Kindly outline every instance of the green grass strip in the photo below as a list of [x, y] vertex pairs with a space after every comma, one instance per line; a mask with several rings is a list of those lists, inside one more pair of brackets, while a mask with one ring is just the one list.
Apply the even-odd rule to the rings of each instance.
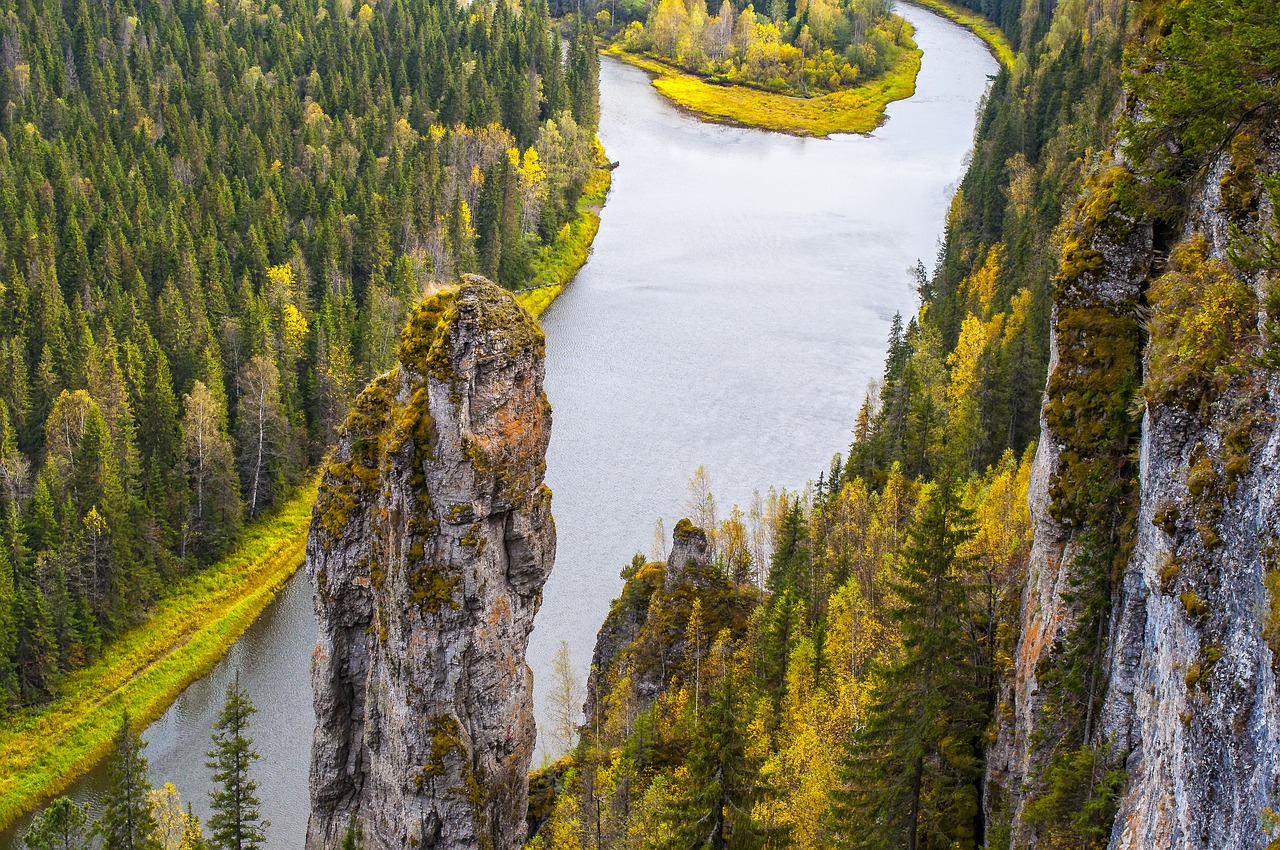
[[302, 563], [317, 482], [302, 487], [272, 515], [252, 525], [238, 549], [212, 567], [188, 577], [156, 605], [146, 621], [116, 640], [95, 663], [66, 677], [57, 700], [37, 710], [16, 714], [0, 730], [0, 830], [9, 828], [25, 814], [66, 790], [76, 779], [106, 758], [125, 711], [139, 727], [157, 719], [191, 683], [208, 673], [265, 608]]
[[904, 0], [904, 1], [930, 10], [969, 30], [985, 42], [1002, 66], [1010, 69], [1013, 65], [1016, 54], [1000, 29], [996, 24], [980, 14], [960, 5], [942, 0]]
[[881, 77], [850, 88], [815, 97], [795, 97], [741, 85], [723, 85], [712, 83], [667, 63], [649, 54], [642, 55], [626, 52], [618, 43], [606, 48], [603, 52], [655, 75], [653, 86], [671, 101], [704, 120], [736, 126], [766, 129], [798, 136], [826, 137], [834, 133], [869, 133], [881, 124], [887, 104], [913, 96], [922, 53], [912, 39], [913, 32], [908, 23], [905, 49], [896, 65]]
[[604, 149], [597, 138], [595, 145], [595, 165], [579, 201], [577, 218], [563, 226], [552, 243], [542, 248], [532, 264], [532, 279], [539, 283], [538, 287], [516, 292], [516, 299], [536, 317], [540, 316], [571, 281], [586, 262], [600, 223], [599, 213], [605, 202], [611, 183], [611, 171]]

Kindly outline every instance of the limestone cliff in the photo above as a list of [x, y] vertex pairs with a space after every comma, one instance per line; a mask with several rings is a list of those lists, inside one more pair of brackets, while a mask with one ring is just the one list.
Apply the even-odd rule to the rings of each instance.
[[312, 749], [309, 849], [335, 848], [354, 825], [365, 848], [517, 848], [526, 839], [527, 771], [535, 738], [525, 648], [556, 546], [549, 491], [543, 481], [551, 412], [543, 391], [544, 337], [533, 320], [503, 289], [472, 276], [417, 307], [402, 335], [398, 366], [372, 383], [357, 400], [321, 484], [306, 552], [322, 632], [312, 665], [317, 724]]
[[[1096, 171], [1067, 228], [1054, 312], [1053, 357], [1030, 496], [1036, 538], [1022, 599], [1020, 636], [997, 714], [997, 741], [988, 761], [988, 809], [994, 820], [1009, 818], [1013, 848], [1055, 847], [1051, 810], [1089, 809], [1100, 825], [1115, 816], [1099, 846], [1130, 850], [1262, 848], [1277, 837], [1274, 811], [1280, 807], [1280, 701], [1276, 681], [1280, 635], [1280, 570], [1275, 543], [1280, 524], [1280, 383], [1266, 362], [1267, 274], [1240, 257], [1274, 232], [1275, 209], [1257, 174], [1275, 173], [1280, 160], [1274, 143], [1243, 134], [1214, 158], [1188, 190], [1176, 229], [1160, 234], [1131, 201], [1142, 187], [1119, 153]], [[1093, 752], [1085, 762], [1072, 753]]]

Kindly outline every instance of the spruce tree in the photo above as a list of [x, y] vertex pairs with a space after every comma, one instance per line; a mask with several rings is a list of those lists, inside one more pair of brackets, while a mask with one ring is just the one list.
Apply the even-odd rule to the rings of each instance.
[[836, 799], [833, 827], [844, 835], [850, 847], [919, 850], [971, 848], [982, 843], [980, 814], [981, 742], [984, 720], [981, 661], [966, 630], [973, 609], [972, 560], [960, 551], [973, 534], [971, 512], [962, 505], [955, 487], [941, 482], [927, 496], [925, 506], [908, 533], [893, 587], [898, 601], [889, 614], [902, 635], [902, 655], [879, 670], [865, 725], [855, 734], [846, 769], [847, 788]]
[[88, 804], [78, 805], [63, 795], [55, 799], [39, 814], [32, 821], [21, 839], [28, 850], [81, 850], [86, 846], [89, 821]]
[[146, 745], [138, 733], [131, 728], [127, 713], [121, 723], [108, 769], [109, 786], [103, 800], [103, 814], [95, 829], [103, 840], [103, 850], [160, 850], [155, 837], [156, 826], [149, 804], [150, 786], [147, 761], [142, 752]]
[[226, 702], [214, 725], [214, 748], [207, 753], [216, 788], [210, 795], [213, 813], [208, 822], [211, 835], [210, 846], [219, 850], [256, 850], [265, 843], [265, 829], [270, 823], [261, 819], [258, 808], [261, 802], [256, 795], [257, 783], [250, 775], [250, 766], [258, 757], [247, 734], [250, 716], [256, 711], [246, 692], [239, 686], [238, 673], [227, 689]]
[[26, 577], [18, 585], [14, 607], [16, 633], [15, 661], [19, 678], [19, 685], [24, 698], [29, 700], [51, 695], [57, 674], [57, 644], [50, 612], [43, 593], [35, 580]]
[[694, 719], [693, 744], [687, 763], [690, 774], [688, 792], [674, 802], [668, 814], [673, 847], [719, 850], [777, 845], [774, 836], [752, 817], [753, 804], [765, 791], [757, 766], [747, 754], [746, 715], [741, 687], [731, 661], [723, 658], [724, 670], [700, 719]]

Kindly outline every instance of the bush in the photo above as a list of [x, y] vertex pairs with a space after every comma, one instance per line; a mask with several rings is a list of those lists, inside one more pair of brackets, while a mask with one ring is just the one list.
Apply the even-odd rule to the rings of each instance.
[[1235, 277], [1223, 262], [1209, 258], [1205, 237], [1196, 236], [1176, 248], [1171, 257], [1173, 268], [1153, 283], [1148, 295], [1151, 308], [1149, 366], [1147, 385], [1149, 399], [1193, 410], [1205, 399], [1212, 401], [1219, 380], [1237, 372], [1247, 361], [1246, 341], [1256, 333], [1258, 306], [1254, 290]]

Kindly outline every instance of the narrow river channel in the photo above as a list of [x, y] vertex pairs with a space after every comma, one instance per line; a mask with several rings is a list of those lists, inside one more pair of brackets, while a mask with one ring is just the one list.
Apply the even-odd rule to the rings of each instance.
[[[618, 167], [591, 258], [576, 280], [544, 316], [547, 339], [547, 391], [555, 412], [547, 475], [559, 534], [558, 554], [529, 650], [538, 715], [542, 717], [552, 655], [563, 639], [584, 679], [597, 630], [622, 584], [618, 573], [636, 551], [650, 551], [656, 517], [670, 530], [686, 499], [686, 481], [699, 465], [708, 470], [723, 515], [735, 503], [746, 509], [754, 489], [802, 487], [843, 450], [868, 381], [880, 374], [891, 316], [917, 308], [910, 269], [919, 259], [931, 267], [943, 229], [945, 214], [971, 147], [978, 104], [997, 65], [978, 38], [929, 12], [902, 5], [925, 54], [915, 97], [889, 106], [887, 123], [872, 135], [816, 140], [703, 124], [678, 111], [653, 90], [643, 72], [610, 59], [601, 61], [601, 140]], [[303, 845], [308, 808], [307, 779], [312, 718], [309, 668], [316, 632], [309, 585], [300, 573], [209, 676], [193, 685], [145, 734], [153, 784], [172, 782], [203, 818], [207, 817], [209, 733], [228, 681], [238, 671], [258, 710], [253, 723], [263, 813], [270, 821], [269, 850], [296, 850]], [[96, 800], [106, 777], [99, 770], [73, 791], [79, 799]], [[0, 836], [0, 850], [11, 850], [13, 836]]]

